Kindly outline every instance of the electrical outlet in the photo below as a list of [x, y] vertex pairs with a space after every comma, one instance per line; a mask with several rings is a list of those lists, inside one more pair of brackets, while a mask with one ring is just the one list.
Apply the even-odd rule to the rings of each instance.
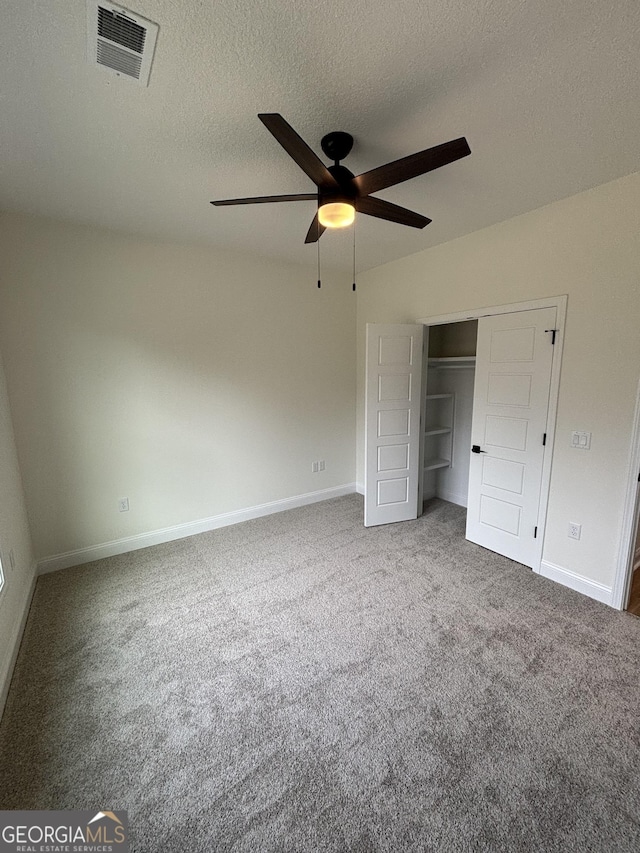
[[318, 465], [318, 469], [320, 472], [325, 471], [325, 460], [319, 460]]
[[570, 522], [568, 529], [568, 536], [573, 539], [578, 540], [581, 538], [581, 524]]
[[314, 461], [313, 463], [312, 461], [312, 473], [318, 473], [319, 469], [319, 463], [318, 461]]
[[125, 497], [118, 499], [118, 508], [119, 512], [126, 512], [130, 510], [129, 503], [129, 498]]

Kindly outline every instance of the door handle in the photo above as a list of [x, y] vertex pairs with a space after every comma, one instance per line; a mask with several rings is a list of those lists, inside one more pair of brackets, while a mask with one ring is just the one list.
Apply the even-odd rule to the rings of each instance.
[[473, 453], [486, 453], [486, 451], [482, 450], [481, 449], [479, 445], [473, 445], [471, 449]]

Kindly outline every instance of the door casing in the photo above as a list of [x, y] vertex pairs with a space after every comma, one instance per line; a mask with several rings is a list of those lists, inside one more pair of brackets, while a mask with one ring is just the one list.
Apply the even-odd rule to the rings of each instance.
[[628, 472], [617, 561], [613, 584], [611, 604], [616, 609], [623, 610], [627, 608], [631, 585], [634, 550], [640, 503], [640, 383], [639, 381], [637, 393], [631, 444], [629, 455]]

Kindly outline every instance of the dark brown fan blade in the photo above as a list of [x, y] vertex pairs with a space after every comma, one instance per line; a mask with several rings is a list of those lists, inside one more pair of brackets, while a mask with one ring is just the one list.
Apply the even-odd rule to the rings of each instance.
[[280, 202], [299, 201], [306, 201], [317, 200], [317, 194], [298, 194], [294, 195], [285, 195], [243, 198], [210, 201], [211, 205], [221, 206], [247, 204]]
[[326, 229], [326, 227], [319, 222], [317, 212], [310, 226], [305, 239], [305, 244], [317, 242]]
[[367, 195], [395, 185], [441, 167], [470, 154], [470, 149], [466, 139], [462, 137], [397, 160], [357, 176], [353, 180], [361, 195]]
[[417, 213], [383, 200], [367, 196], [367, 197], [358, 198], [355, 203], [357, 211], [365, 214], [412, 227], [419, 228], [423, 228], [431, 222], [432, 220]]
[[327, 168], [312, 150], [280, 114], [274, 113], [258, 114], [258, 117], [286, 151], [317, 186], [337, 188], [337, 183]]

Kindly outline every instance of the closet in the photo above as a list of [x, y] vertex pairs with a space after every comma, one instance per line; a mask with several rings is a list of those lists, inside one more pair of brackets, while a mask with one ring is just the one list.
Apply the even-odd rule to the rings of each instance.
[[497, 310], [474, 319], [443, 324], [426, 320], [413, 324], [367, 324], [366, 334], [364, 526], [413, 520], [421, 514], [423, 501], [436, 497], [466, 507], [466, 539], [538, 571], [541, 564], [542, 542], [549, 483], [558, 382], [562, 329], [564, 305], [525, 305], [519, 310]]
[[423, 502], [435, 496], [466, 507], [468, 493], [477, 329], [477, 320], [428, 327], [428, 345], [423, 374], [426, 378], [423, 400], [422, 492]]

